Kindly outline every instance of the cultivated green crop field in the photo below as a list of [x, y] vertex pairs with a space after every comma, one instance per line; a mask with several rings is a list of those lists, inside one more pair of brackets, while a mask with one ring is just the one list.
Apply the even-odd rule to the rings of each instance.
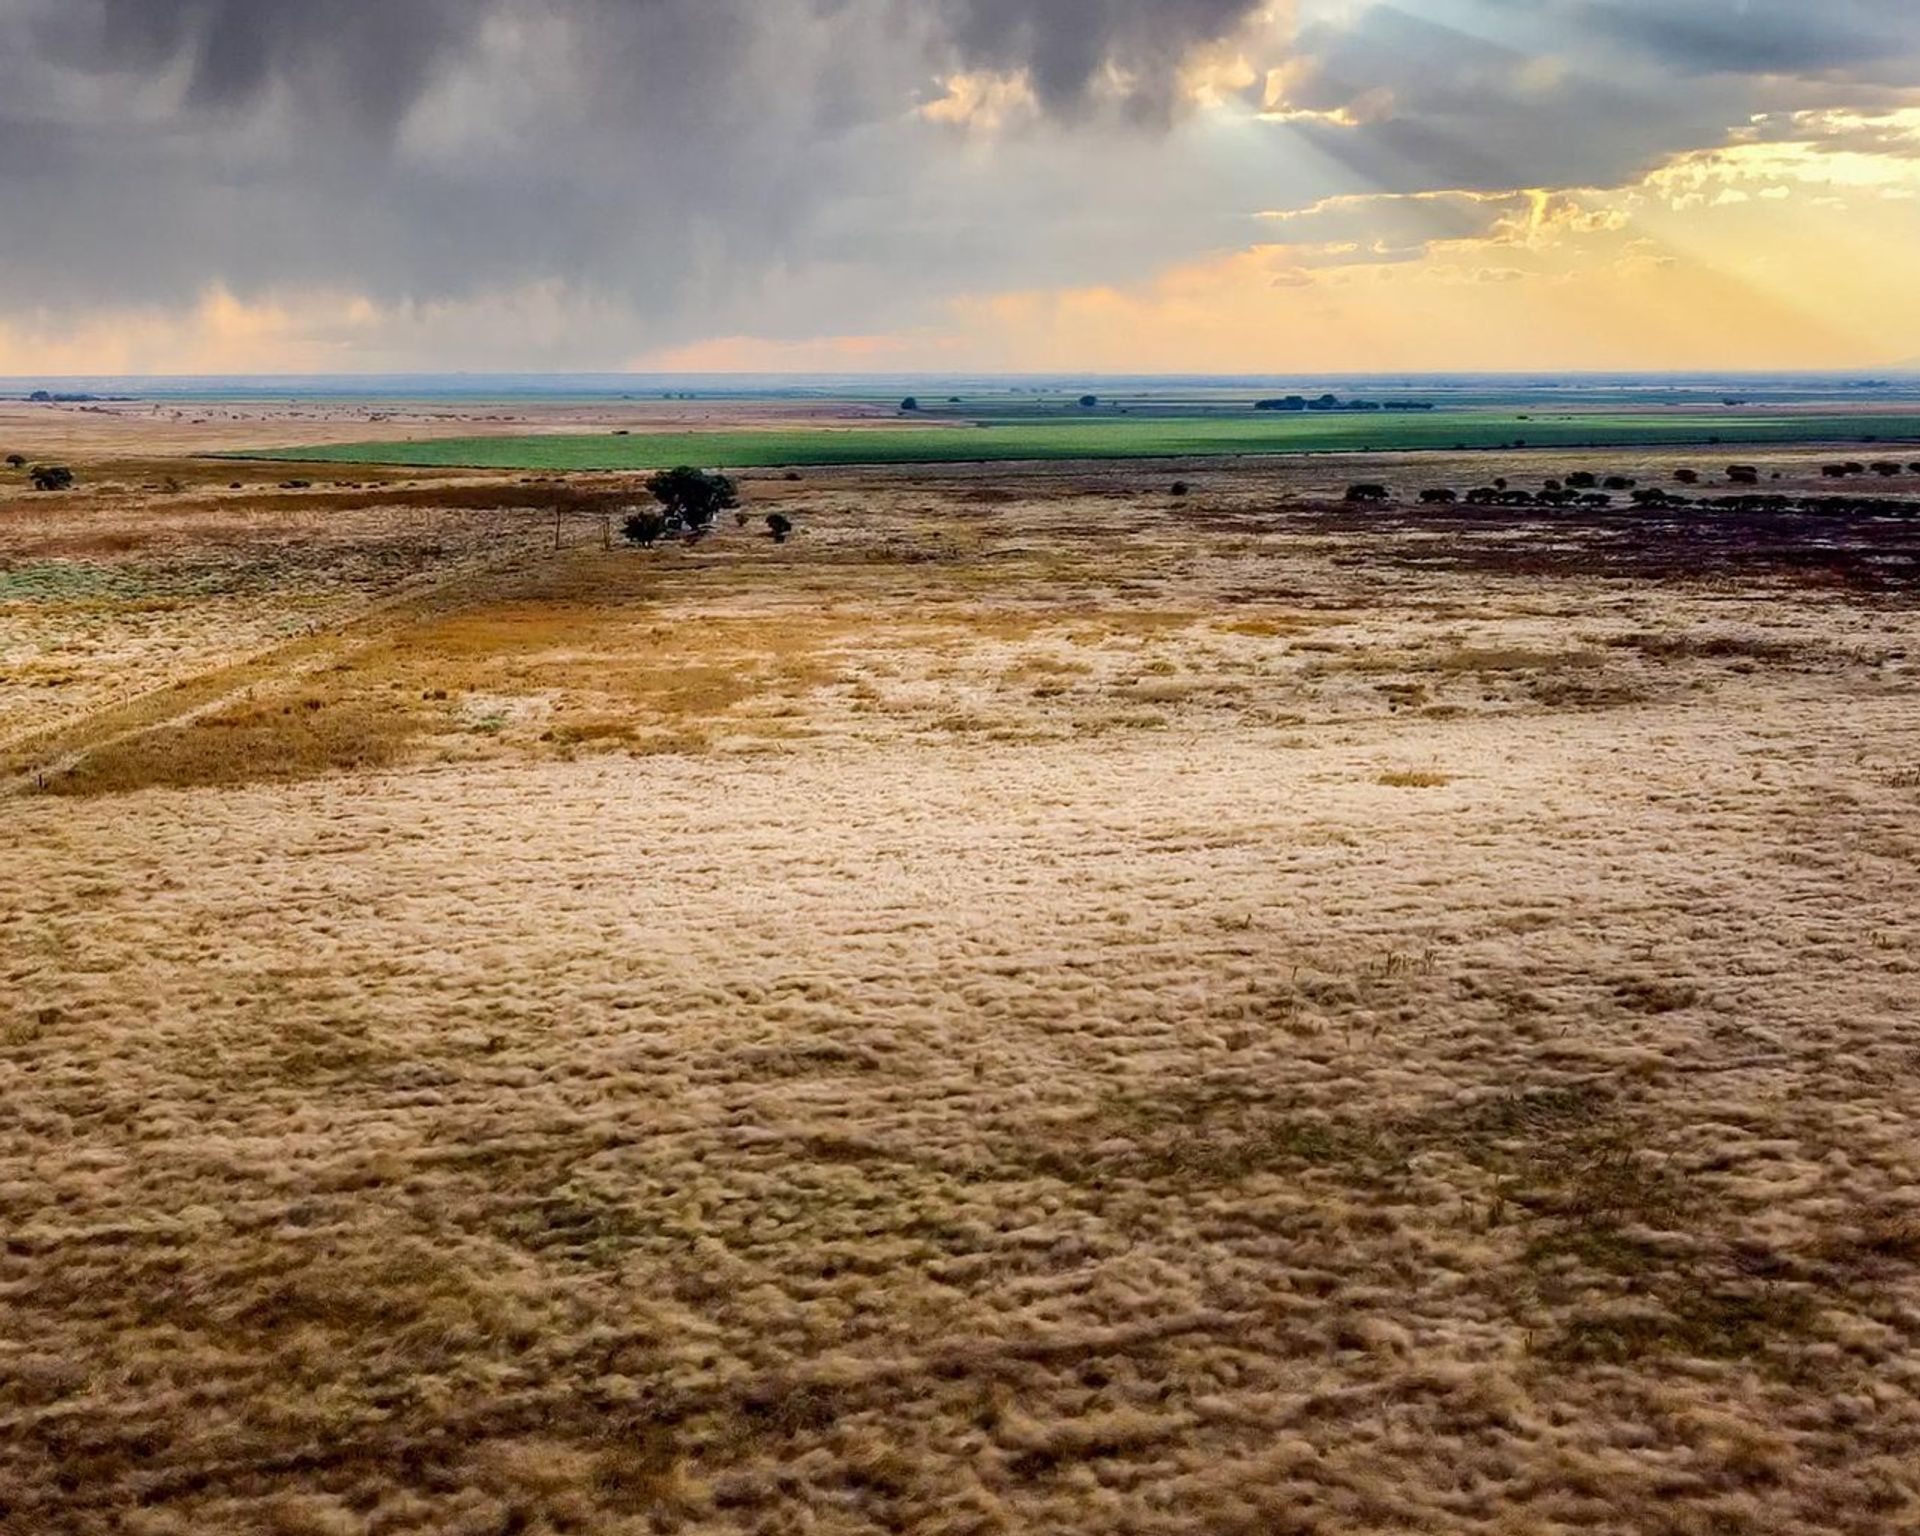
[[1856, 414], [1791, 415], [1578, 413], [1521, 419], [1504, 413], [1437, 412], [1428, 414], [1300, 415], [1206, 419], [1111, 419], [989, 426], [777, 429], [663, 433], [493, 436], [360, 443], [246, 452], [227, 456], [300, 462], [517, 470], [608, 471], [651, 469], [686, 463], [726, 468], [1079, 460], [1469, 448], [1754, 445], [1826, 442], [1920, 442], [1920, 415]]

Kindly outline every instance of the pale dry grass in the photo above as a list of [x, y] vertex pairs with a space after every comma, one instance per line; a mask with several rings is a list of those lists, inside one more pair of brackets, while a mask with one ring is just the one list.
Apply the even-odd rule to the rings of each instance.
[[1499, 575], [1398, 563], [1411, 546], [1281, 514], [1253, 475], [1162, 518], [1067, 475], [979, 502], [967, 476], [754, 486], [802, 523], [792, 546], [730, 536], [696, 552], [535, 557], [326, 636], [189, 715], [94, 742], [42, 793], [0, 801], [12, 878], [0, 893], [0, 1525], [24, 1531], [409, 1531], [1903, 1532], [1920, 1520], [1919, 842], [1913, 608], [1825, 587]]

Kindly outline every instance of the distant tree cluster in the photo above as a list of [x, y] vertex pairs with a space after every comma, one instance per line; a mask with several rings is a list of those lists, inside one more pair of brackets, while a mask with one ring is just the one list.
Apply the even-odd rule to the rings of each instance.
[[1256, 400], [1254, 408], [1259, 411], [1280, 412], [1412, 412], [1430, 411], [1435, 408], [1431, 402], [1399, 400], [1380, 402], [1364, 400], [1343, 401], [1335, 395], [1329, 393], [1310, 399], [1299, 394]]
[[1867, 464], [1856, 461], [1825, 464], [1822, 469], [1823, 476], [1836, 479], [1872, 473], [1889, 478], [1903, 474], [1920, 475], [1920, 461], [1902, 465], [1899, 461], [1883, 460]]

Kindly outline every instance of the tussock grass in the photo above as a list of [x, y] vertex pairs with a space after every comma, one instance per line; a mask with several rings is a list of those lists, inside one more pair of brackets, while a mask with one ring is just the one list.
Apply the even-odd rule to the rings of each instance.
[[[1609, 530], [1560, 523], [1550, 569], [1497, 524], [1437, 542], [1301, 501], [1262, 471], [1221, 469], [1186, 513], [1140, 515], [1140, 473], [1039, 478], [976, 502], [979, 478], [754, 481], [807, 531], [786, 548], [726, 531], [694, 550], [555, 552], [537, 517], [423, 508], [275, 512], [218, 559], [193, 528], [88, 565], [24, 564], [6, 617], [37, 670], [110, 692], [297, 623], [310, 633], [74, 735], [128, 792], [9, 799], [0, 914], [0, 1526], [137, 1531], [1154, 1531], [1628, 1529], [1879, 1536], [1920, 1510], [1912, 1179], [1911, 796], [1886, 771], [1912, 758], [1908, 674], [1862, 660], [1920, 643], [1913, 613], [1835, 584], [1651, 575]], [[1702, 631], [1804, 635], [1832, 665], [1691, 667], [1590, 638]], [[1445, 764], [1473, 794], [1383, 794], [1390, 764]], [[1546, 687], [1634, 684], [1610, 717]], [[345, 589], [392, 604], [356, 627], [337, 621]], [[1264, 633], [1297, 613], [1342, 626], [1335, 637]], [[1479, 651], [1524, 665], [1425, 667]]]

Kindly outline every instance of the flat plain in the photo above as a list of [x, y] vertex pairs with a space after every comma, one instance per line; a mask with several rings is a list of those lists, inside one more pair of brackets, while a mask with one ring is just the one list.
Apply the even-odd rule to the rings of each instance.
[[[1667, 485], [1680, 462], [1718, 479], [1723, 449], [817, 472], [744, 477], [748, 519], [693, 547], [603, 550], [595, 518], [639, 494], [631, 479], [344, 470], [283, 490], [287, 468], [190, 458], [284, 422], [73, 425], [74, 493], [0, 492], [0, 823], [0, 1526], [32, 1532], [1289, 1532], [1896, 1533], [1920, 1520], [1920, 518], [1890, 511], [1418, 508], [1415, 490], [1596, 471]], [[1757, 462], [1780, 494], [1820, 495], [1819, 450], [1767, 449]], [[1342, 505], [1348, 479], [1392, 485], [1386, 507]]]
[[954, 416], [930, 427], [918, 413], [886, 424], [870, 409], [865, 425], [828, 425], [816, 420], [760, 424], [749, 430], [651, 431], [544, 431], [536, 435], [453, 436], [439, 430], [418, 438], [244, 451], [260, 457], [320, 463], [602, 472], [703, 464], [731, 467], [843, 466], [1155, 459], [1188, 456], [1467, 450], [1535, 447], [1652, 449], [1715, 443], [1728, 448], [1840, 441], [1877, 452], [1920, 451], [1920, 416], [1884, 410], [1840, 414], [1789, 410], [1763, 412], [1446, 410], [1415, 412], [1237, 414], [1128, 417], [1114, 408], [1087, 414], [1065, 406], [1046, 419]]

